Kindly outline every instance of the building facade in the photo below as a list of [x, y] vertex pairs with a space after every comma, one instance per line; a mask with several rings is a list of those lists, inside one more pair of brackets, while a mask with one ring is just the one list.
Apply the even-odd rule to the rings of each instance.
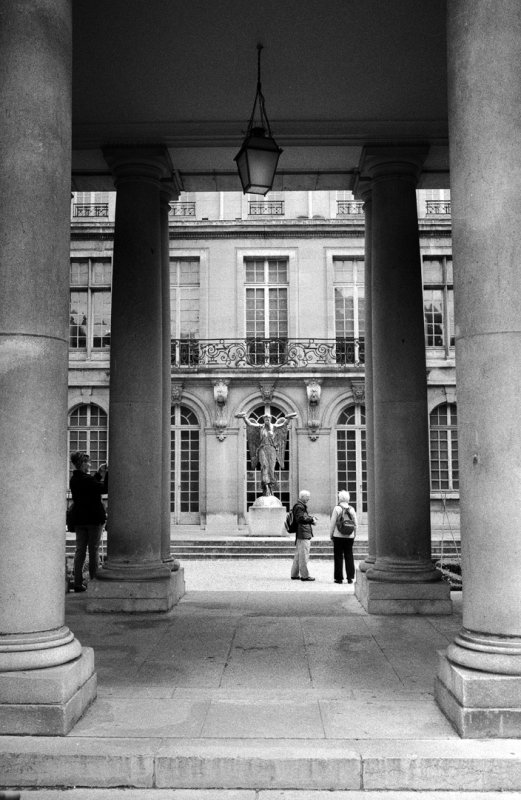
[[[259, 471], [251, 468], [244, 426], [236, 414], [243, 412], [257, 420], [267, 412], [274, 418], [296, 413], [290, 426], [283, 468], [278, 464], [276, 493], [287, 508], [302, 488], [309, 488], [320, 528], [325, 532], [338, 489], [348, 488], [360, 519], [362, 536], [367, 522], [367, 477], [365, 411], [365, 350], [364, 205], [349, 192], [272, 192], [265, 198], [233, 192], [186, 193], [170, 204], [169, 229], [171, 341], [171, 525], [205, 532], [249, 533], [249, 509], [261, 491]], [[88, 449], [95, 464], [108, 460], [111, 283], [116, 193], [75, 193], [71, 200], [70, 346], [69, 355], [69, 450]], [[447, 190], [417, 192], [418, 215], [424, 294], [424, 317], [430, 441], [431, 520], [434, 536], [459, 535], [458, 460], [450, 201]], [[129, 335], [136, 335], [128, 318]]]

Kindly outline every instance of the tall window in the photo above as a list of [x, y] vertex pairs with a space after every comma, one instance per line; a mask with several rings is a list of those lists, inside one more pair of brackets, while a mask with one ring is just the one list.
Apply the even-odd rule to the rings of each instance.
[[107, 463], [108, 423], [107, 413], [101, 408], [94, 404], [85, 404], [77, 407], [69, 414], [69, 460], [71, 452], [84, 451], [90, 454], [92, 471], [98, 470], [100, 464]]
[[286, 258], [245, 258], [246, 326], [246, 333], [249, 358], [254, 365], [278, 364], [284, 359], [287, 347], [288, 327], [288, 262]]
[[110, 258], [72, 258], [70, 268], [70, 315], [69, 346], [72, 351], [84, 351], [89, 355], [94, 351], [102, 351], [107, 349], [110, 345], [111, 293], [112, 267]]
[[424, 309], [424, 315], [426, 347], [444, 348], [447, 356], [450, 347], [454, 347], [454, 310], [452, 260], [450, 256], [423, 256]]
[[171, 336], [172, 340], [172, 361], [178, 365], [198, 364], [198, 349], [200, 310], [200, 263], [199, 258], [170, 258], [170, 265]]
[[334, 277], [336, 352], [336, 363], [364, 363], [365, 311], [364, 262], [363, 257], [336, 257], [333, 259]]
[[199, 510], [199, 477], [200, 473], [199, 454], [199, 427], [198, 420], [194, 412], [186, 406], [178, 405], [171, 408], [171, 510], [176, 524], [196, 524], [200, 521]]
[[459, 489], [458, 437], [457, 432], [457, 406], [453, 403], [447, 403], [437, 406], [430, 414], [430, 457], [431, 491], [454, 491]]
[[[275, 469], [275, 477], [277, 485], [274, 493], [280, 500], [283, 506], [290, 508], [290, 502], [289, 465], [290, 455], [289, 444], [290, 434], [288, 433], [285, 450], [284, 459], [285, 466], [283, 470], [278, 462]], [[249, 509], [259, 495], [262, 495], [261, 472], [259, 464], [255, 470], [251, 469], [251, 464], [249, 450], [246, 454], [247, 474], [247, 508]], [[273, 422], [285, 415], [282, 410], [276, 406], [267, 404], [256, 407], [248, 416], [252, 418], [257, 422], [261, 421], [265, 414], [270, 414]]]
[[367, 475], [366, 450], [365, 407], [358, 405], [352, 405], [345, 408], [340, 414], [337, 425], [337, 491], [348, 489], [350, 493], [351, 503], [359, 513], [367, 511]]

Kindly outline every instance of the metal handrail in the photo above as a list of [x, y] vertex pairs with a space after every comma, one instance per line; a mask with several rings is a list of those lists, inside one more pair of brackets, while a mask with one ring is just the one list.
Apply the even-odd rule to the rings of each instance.
[[261, 338], [253, 337], [239, 340], [182, 338], [171, 340], [171, 363], [174, 368], [181, 369], [217, 367], [243, 368], [247, 369], [291, 367], [303, 368], [313, 366], [357, 366], [364, 363], [364, 338], [338, 337], [334, 339], [293, 339], [281, 337]]

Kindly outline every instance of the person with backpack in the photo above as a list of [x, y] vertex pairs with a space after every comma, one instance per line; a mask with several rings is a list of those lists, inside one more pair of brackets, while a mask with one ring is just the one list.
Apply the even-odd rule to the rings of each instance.
[[349, 505], [350, 495], [348, 491], [343, 490], [338, 493], [338, 499], [339, 503], [332, 512], [330, 528], [330, 537], [333, 543], [334, 555], [334, 583], [343, 584], [343, 570], [344, 564], [348, 584], [352, 584], [355, 576], [355, 570], [353, 554], [353, 547], [357, 526], [356, 512], [353, 507]]
[[310, 492], [306, 490], [302, 490], [299, 494], [299, 499], [292, 508], [296, 536], [295, 543], [296, 548], [291, 570], [291, 580], [314, 581], [316, 578], [309, 576], [308, 564], [309, 560], [311, 539], [313, 538], [312, 526], [316, 524], [318, 518], [309, 514], [307, 508], [308, 503], [310, 499]]

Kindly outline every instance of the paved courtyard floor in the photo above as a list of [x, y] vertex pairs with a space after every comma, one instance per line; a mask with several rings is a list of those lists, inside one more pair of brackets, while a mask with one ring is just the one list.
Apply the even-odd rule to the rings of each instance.
[[[169, 614], [127, 615], [85, 613], [86, 593], [66, 595], [66, 623], [84, 646], [94, 647], [98, 684], [98, 698], [66, 737], [0, 737], [0, 785], [30, 788], [92, 786], [92, 800], [103, 787], [172, 788], [168, 798], [185, 798], [172, 790], [221, 788], [225, 800], [232, 789], [273, 790], [264, 800], [293, 799], [290, 790], [347, 790], [383, 791], [483, 791], [521, 789], [521, 742], [511, 740], [476, 742], [462, 741], [432, 699], [438, 650], [444, 650], [461, 626], [461, 593], [453, 593], [454, 613], [449, 616], [369, 616], [357, 601], [353, 585], [332, 583], [332, 562], [310, 560], [315, 582], [290, 581], [290, 560], [185, 560], [186, 595]], [[507, 759], [515, 774], [502, 778], [497, 764]], [[253, 800], [254, 795], [246, 791], [233, 800]]]

